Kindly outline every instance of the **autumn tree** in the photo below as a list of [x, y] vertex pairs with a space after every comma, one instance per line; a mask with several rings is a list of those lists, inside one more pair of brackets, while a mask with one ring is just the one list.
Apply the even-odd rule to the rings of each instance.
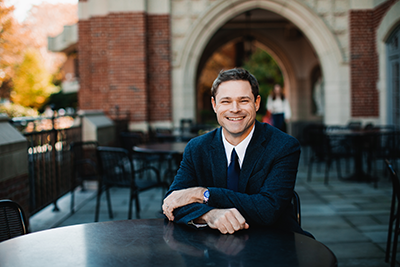
[[78, 22], [78, 8], [76, 4], [52, 4], [44, 2], [39, 5], [35, 5], [32, 7], [23, 23], [22, 29], [25, 33], [30, 34], [33, 40], [31, 45], [40, 50], [41, 53], [45, 61], [46, 66], [51, 73], [55, 73], [59, 68], [61, 64], [65, 62], [66, 58], [65, 53], [55, 53], [47, 50], [48, 45], [47, 38], [50, 36], [55, 36], [61, 33], [65, 25], [71, 25]]
[[15, 103], [26, 107], [39, 108], [43, 105], [48, 97], [53, 93], [57, 91], [57, 88], [51, 83], [52, 79], [52, 75], [48, 71], [44, 65], [44, 62], [39, 52], [34, 49], [28, 49], [25, 53], [22, 63], [17, 67], [13, 81], [14, 86], [11, 95], [11, 100]]
[[269, 94], [273, 88], [274, 84], [279, 84], [283, 85], [283, 76], [281, 71], [278, 65], [274, 59], [265, 51], [259, 48], [257, 48], [254, 53], [252, 53], [249, 59], [245, 62], [242, 67], [252, 73], [256, 78], [259, 84], [259, 92], [262, 101], [258, 113], [261, 114], [265, 114], [266, 110], [265, 105], [266, 100]]
[[17, 64], [22, 61], [23, 51], [25, 47], [24, 41], [29, 41], [29, 36], [22, 32], [20, 26], [13, 16], [14, 7], [8, 7], [4, 4], [4, 0], [0, 0], [0, 98], [9, 98], [10, 92], [12, 85], [12, 80], [15, 74], [14, 67]]

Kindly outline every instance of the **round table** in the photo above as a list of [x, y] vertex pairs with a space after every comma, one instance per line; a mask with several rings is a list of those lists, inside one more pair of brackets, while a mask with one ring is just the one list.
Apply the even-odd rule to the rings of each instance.
[[355, 130], [349, 129], [334, 129], [336, 130], [327, 131], [325, 134], [329, 137], [346, 137], [352, 146], [354, 150], [353, 156], [354, 160], [354, 174], [344, 179], [350, 181], [357, 181], [361, 182], [366, 181], [372, 181], [377, 182], [377, 177], [374, 177], [369, 174], [364, 172], [363, 163], [363, 156], [364, 148], [369, 145], [368, 142], [373, 138], [380, 137], [378, 136], [383, 135], [394, 134], [393, 130], [383, 129], [359, 129]]
[[155, 143], [143, 144], [132, 147], [135, 152], [153, 153], [162, 154], [162, 153], [167, 154], [183, 154], [185, 148], [187, 144], [187, 142], [171, 142], [167, 143]]
[[247, 230], [243, 230], [231, 235], [220, 234], [217, 230], [207, 229], [200, 230], [177, 224], [161, 219], [150, 219], [146, 220], [130, 220], [83, 224], [53, 229], [29, 234], [5, 241], [0, 244], [0, 267], [49, 266], [94, 266], [98, 267], [103, 266], [207, 266], [297, 266], [312, 267], [337, 266], [337, 260], [333, 253], [323, 244], [306, 236], [296, 233], [280, 231], [275, 229], [251, 227]]
[[171, 184], [175, 176], [178, 168], [180, 164], [187, 142], [170, 142], [168, 143], [154, 143], [144, 144], [138, 145], [133, 147], [133, 151], [137, 153], [143, 153], [149, 155], [156, 155], [159, 159], [159, 170], [161, 173], [161, 162], [166, 161], [168, 165], [165, 171], [163, 176], [163, 180]]

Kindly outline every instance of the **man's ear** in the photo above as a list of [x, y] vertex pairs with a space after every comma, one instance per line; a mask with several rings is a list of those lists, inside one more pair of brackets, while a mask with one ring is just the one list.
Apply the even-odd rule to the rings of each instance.
[[211, 101], [214, 112], [216, 113], [216, 105], [215, 98], [213, 97], [211, 97]]
[[262, 96], [258, 95], [255, 102], [256, 112], [259, 110], [261, 101], [261, 97]]

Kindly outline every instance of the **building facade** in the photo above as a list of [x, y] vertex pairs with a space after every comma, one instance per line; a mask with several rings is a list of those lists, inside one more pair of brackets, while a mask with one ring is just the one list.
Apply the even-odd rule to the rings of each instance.
[[274, 58], [283, 73], [285, 90], [292, 108], [291, 131], [295, 133], [301, 124], [312, 122], [322, 122], [326, 124], [346, 124], [351, 121], [380, 124], [400, 124], [399, 61], [400, 1], [393, 0], [190, 0], [79, 0], [78, 42], [77, 49], [79, 65], [79, 108], [83, 110], [101, 109], [112, 117], [116, 110], [130, 116], [130, 129], [147, 131], [151, 127], [178, 127], [181, 119], [199, 120], [200, 107], [199, 80], [209, 58], [219, 49], [229, 43], [234, 44], [242, 43], [249, 35], [253, 45], [266, 51]]

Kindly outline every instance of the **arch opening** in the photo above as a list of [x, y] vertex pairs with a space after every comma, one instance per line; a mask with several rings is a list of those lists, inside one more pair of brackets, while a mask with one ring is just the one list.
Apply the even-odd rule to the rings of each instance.
[[[275, 61], [279, 68], [282, 76], [281, 80], [271, 80], [267, 86], [271, 90], [274, 83], [282, 83], [285, 93], [294, 112], [293, 121], [295, 128], [297, 123], [308, 120], [321, 121], [323, 117], [316, 114], [312, 106], [314, 102], [312, 92], [316, 77], [310, 77], [316, 66], [320, 67], [320, 63], [312, 46], [301, 30], [283, 16], [267, 10], [257, 8], [244, 12], [229, 20], [215, 32], [205, 47], [198, 62], [196, 73], [196, 118], [199, 123], [215, 122], [215, 116], [210, 105], [210, 89], [213, 81], [217, 76], [220, 70], [236, 67], [242, 67], [250, 60], [250, 55], [257, 51], [265, 51]], [[262, 120], [262, 112], [265, 112], [267, 93], [262, 91], [262, 108], [257, 119]], [[259, 81], [266, 80], [258, 73], [254, 73]]]
[[[254, 0], [244, 1], [234, 0], [229, 2], [223, 1], [214, 4], [197, 19], [190, 29], [190, 34], [185, 37], [182, 53], [176, 60], [173, 71], [174, 78], [180, 76], [182, 80], [173, 80], [174, 109], [173, 113], [175, 125], [181, 119], [181, 113], [196, 119], [196, 83], [198, 74], [206, 60], [211, 55], [207, 55], [208, 48], [213, 46], [218, 47], [222, 45], [215, 41], [215, 36], [220, 36], [224, 43], [235, 38], [227, 39], [222, 33], [227, 30], [226, 26], [229, 21], [241, 15], [245, 17], [247, 11], [259, 10], [284, 19], [289, 27], [286, 31], [280, 31], [281, 36], [285, 37], [284, 33], [293, 38], [297, 36], [298, 40], [293, 40], [283, 45], [277, 40], [276, 36], [270, 36], [271, 30], [252, 32], [259, 42], [276, 54], [276, 60], [282, 62], [286, 89], [290, 94], [290, 99], [293, 110], [293, 124], [314, 121], [322, 121], [327, 124], [338, 124], [344, 121], [348, 121], [350, 117], [350, 100], [349, 77], [341, 74], [348, 73], [348, 64], [343, 64], [344, 60], [343, 55], [336, 40], [324, 22], [315, 14], [310, 11], [304, 3], [297, 2], [287, 5], [273, 1], [260, 1]], [[325, 101], [326, 103], [324, 117], [311, 115], [312, 89], [310, 79], [312, 68], [319, 64], [324, 79]], [[215, 47], [209, 51], [215, 51]]]

